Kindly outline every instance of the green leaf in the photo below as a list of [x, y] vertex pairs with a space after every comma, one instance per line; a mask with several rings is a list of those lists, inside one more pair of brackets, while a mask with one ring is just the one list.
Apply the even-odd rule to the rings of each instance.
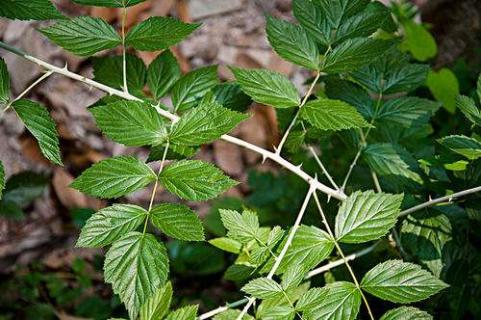
[[334, 282], [320, 289], [316, 288], [310, 289], [299, 301], [297, 305], [303, 310], [303, 314], [306, 319], [313, 320], [353, 320], [357, 318], [361, 303], [361, 294], [354, 284], [347, 282]]
[[235, 76], [237, 83], [241, 86], [242, 90], [254, 100], [259, 103], [269, 105], [278, 108], [288, 108], [298, 106], [300, 103], [300, 98], [296, 88], [289, 80], [288, 78], [281, 74], [276, 72], [260, 69], [241, 69], [232, 67], [231, 69]]
[[430, 100], [414, 97], [400, 97], [402, 98], [392, 99], [384, 103], [379, 109], [376, 119], [382, 122], [387, 121], [398, 124], [409, 129], [413, 124], [418, 124], [421, 122], [428, 122], [431, 115], [439, 108], [440, 104]]
[[42, 195], [49, 183], [49, 180], [44, 175], [33, 173], [35, 172], [24, 171], [9, 178], [5, 185], [5, 189], [3, 193], [3, 199], [1, 203], [11, 203], [21, 208], [29, 206], [32, 202], [34, 200]]
[[199, 106], [186, 112], [179, 121], [173, 124], [169, 139], [171, 143], [189, 146], [196, 146], [214, 141], [232, 130], [242, 121], [248, 118], [247, 115], [221, 107], [218, 103], [206, 103], [202, 102]]
[[317, 128], [323, 130], [333, 130], [335, 131], [347, 129], [369, 127], [371, 126], [354, 107], [342, 101], [324, 98], [320, 98], [309, 102], [304, 105], [301, 111], [301, 117]]
[[476, 107], [475, 101], [471, 98], [463, 95], [459, 95], [456, 99], [456, 107], [458, 107], [461, 111], [472, 123], [476, 125], [481, 126], [481, 112], [477, 106]]
[[173, 291], [171, 282], [167, 282], [164, 286], [158, 289], [155, 294], [148, 299], [141, 308], [140, 311], [139, 320], [156, 320], [163, 319], [168, 312], [171, 303]]
[[41, 20], [58, 19], [63, 18], [62, 14], [55, 7], [50, 0], [33, 0], [29, 1], [15, 0], [2, 0], [2, 4], [0, 7], [0, 16], [5, 17], [10, 19], [29, 20]]
[[267, 299], [278, 298], [283, 296], [283, 290], [280, 284], [271, 279], [267, 278], [259, 278], [252, 280], [244, 286], [243, 286], [241, 290], [254, 297], [260, 299]]
[[4, 167], [2, 162], [0, 160], [0, 200], [1, 200], [3, 195], [3, 191], [5, 188], [5, 172]]
[[[122, 56], [109, 57], [93, 58], [94, 80], [114, 88], [119, 89], [123, 88], [123, 60]], [[130, 91], [140, 90], [144, 88], [146, 82], [147, 72], [146, 66], [140, 58], [132, 55], [126, 55], [127, 77], [127, 86]]]
[[380, 193], [375, 193], [372, 191], [363, 192], [357, 191], [348, 197], [342, 204], [336, 217], [335, 235], [339, 242], [348, 243], [361, 243], [378, 239], [385, 235], [396, 223], [400, 210], [403, 198], [403, 195], [395, 195]]
[[237, 83], [227, 82], [218, 85], [212, 90], [216, 101], [224, 107], [232, 110], [242, 112], [246, 111], [248, 107], [252, 104], [252, 99], [242, 91], [241, 87]]
[[395, 309], [390, 310], [383, 315], [379, 320], [433, 320], [433, 317], [426, 312], [418, 309], [414, 307], [407, 306], [403, 306]]
[[84, 5], [96, 6], [107, 7], [119, 8], [124, 7], [129, 7], [143, 2], [147, 0], [72, 0], [73, 2]]
[[116, 142], [129, 146], [134, 146], [157, 145], [163, 142], [167, 137], [167, 131], [168, 127], [165, 120], [150, 104], [141, 102], [121, 100], [121, 101], [95, 107], [89, 109], [94, 116], [97, 124], [104, 134]]
[[112, 284], [113, 292], [119, 295], [120, 299], [125, 305], [129, 312], [130, 318], [135, 319], [141, 308], [165, 283], [167, 279], [169, 268], [169, 262], [164, 245], [158, 242], [153, 235], [132, 231], [119, 240], [113, 243], [105, 257], [104, 270], [105, 282]]
[[185, 23], [180, 20], [170, 17], [150, 17], [150, 18], [133, 27], [128, 33], [125, 40], [127, 46], [132, 47], [138, 50], [147, 51], [154, 51], [166, 49], [178, 43], [188, 36], [200, 26], [200, 24], [191, 24]]
[[385, 175], [393, 175], [402, 176], [418, 182], [422, 181], [420, 176], [410, 168], [414, 166], [411, 162], [415, 161], [407, 151], [396, 145], [387, 143], [379, 143], [377, 144], [369, 144], [364, 150], [363, 157], [372, 169], [378, 174], [382, 176]]
[[328, 46], [330, 42], [331, 36], [331, 30], [329, 22], [322, 10], [319, 6], [315, 5], [312, 1], [308, 0], [292, 0], [293, 13], [294, 15], [301, 25], [313, 39], [314, 39], [319, 43]]
[[313, 0], [319, 6], [320, 6], [330, 23], [331, 27], [334, 29], [338, 29], [342, 22], [346, 19], [360, 12], [365, 9], [367, 5], [370, 1], [368, 0]]
[[117, 47], [122, 41], [119, 35], [112, 26], [100, 18], [84, 16], [68, 20], [61, 20], [52, 26], [40, 29], [41, 32], [54, 43], [71, 52], [79, 56], [90, 56], [100, 51]]
[[461, 135], [451, 135], [437, 140], [440, 144], [454, 152], [463, 156], [471, 160], [475, 160], [481, 157], [481, 142], [473, 138]]
[[152, 223], [168, 236], [177, 239], [187, 241], [205, 241], [204, 230], [201, 221], [194, 211], [184, 205], [176, 204], [164, 203], [153, 208], [150, 213], [152, 221]]
[[[238, 317], [241, 313], [241, 311], [233, 309], [230, 309], [226, 311], [216, 315], [213, 319], [214, 320], [228, 320], [237, 319]], [[247, 314], [245, 315], [243, 315], [242, 320], [253, 320], [255, 319], [251, 316]]]
[[181, 76], [181, 72], [180, 67], [176, 59], [170, 50], [165, 50], [164, 52], [157, 56], [152, 63], [148, 66], [147, 82], [150, 89], [154, 98], [158, 100], [167, 94], [171, 89], [174, 84]]
[[282, 20], [268, 16], [266, 30], [268, 39], [274, 50], [283, 58], [291, 62], [309, 69], [315, 70], [319, 70], [319, 52], [315, 42], [311, 39], [303, 28]]
[[446, 68], [444, 68], [436, 72], [432, 70], [428, 73], [427, 80], [427, 85], [436, 100], [442, 102], [445, 109], [452, 113], [454, 113], [456, 106], [456, 99], [460, 92], [459, 82], [458, 81], [455, 74], [450, 70]]
[[13, 103], [12, 106], [15, 111], [30, 132], [37, 140], [43, 155], [52, 162], [58, 165], [62, 165], [61, 154], [60, 155], [59, 141], [55, 123], [51, 117], [47, 109], [41, 105], [35, 102], [29, 100], [21, 99]]
[[7, 66], [3, 58], [0, 58], [0, 108], [4, 108], [8, 103], [10, 99], [10, 79]]
[[185, 75], [176, 82], [172, 89], [172, 101], [176, 110], [185, 110], [194, 107], [205, 94], [211, 89], [215, 87], [218, 83], [217, 70], [217, 66], [209, 66], [211, 67], [206, 67], [195, 70]]
[[242, 216], [238, 211], [232, 210], [220, 209], [219, 211], [221, 216], [222, 222], [224, 226], [227, 230], [227, 236], [244, 244], [246, 244], [253, 240], [259, 239], [260, 235], [260, 230], [258, 218], [256, 213], [252, 211], [248, 210], [243, 211]]
[[395, 43], [391, 41], [378, 40], [369, 38], [357, 38], [353, 39], [349, 39], [343, 42], [326, 55], [321, 68], [323, 72], [332, 73], [339, 73], [343, 72], [354, 71], [362, 67], [371, 63], [375, 59], [383, 55]]
[[128, 156], [119, 156], [100, 161], [83, 172], [71, 185], [71, 187], [89, 195], [102, 198], [117, 198], [133, 192], [142, 188], [153, 182], [157, 179], [156, 175], [149, 166], [134, 157]]
[[413, 55], [416, 60], [422, 61], [426, 61], [431, 58], [435, 57], [437, 54], [437, 47], [436, 42], [432, 35], [428, 32], [424, 26], [413, 21], [412, 20], [404, 19], [402, 23], [404, 30], [404, 38], [401, 44], [401, 48], [406, 51], [408, 51]]
[[[179, 160], [192, 157], [199, 151], [199, 148], [186, 146], [181, 145], [169, 144], [169, 147], [167, 151], [167, 159], [175, 160]], [[166, 145], [165, 142], [163, 145], [155, 146], [151, 149], [147, 162], [160, 161], [163, 157]]]
[[423, 300], [447, 287], [445, 283], [435, 277], [427, 271], [423, 270], [420, 266], [410, 263], [406, 263], [400, 260], [389, 260], [376, 266], [366, 273], [361, 282], [362, 289], [381, 299], [397, 303], [411, 303]]
[[221, 237], [219, 238], [215, 238], [208, 241], [209, 243], [218, 248], [224, 251], [236, 254], [237, 254], [241, 253], [242, 243], [236, 240], [225, 237]]
[[211, 164], [198, 160], [182, 160], [173, 163], [164, 169], [159, 176], [159, 180], [166, 189], [183, 199], [195, 201], [200, 201], [214, 198], [237, 184], [237, 182], [224, 175], [222, 171]]
[[122, 237], [126, 234], [137, 229], [144, 221], [148, 214], [146, 210], [138, 206], [125, 204], [114, 204], [113, 206], [105, 208], [92, 215], [87, 221], [85, 226], [82, 229], [78, 240], [76, 244], [77, 247], [103, 247], [109, 245]]
[[169, 314], [165, 319], [166, 320], [196, 320], [197, 316], [198, 305], [190, 305], [192, 306], [187, 306], [176, 310]]

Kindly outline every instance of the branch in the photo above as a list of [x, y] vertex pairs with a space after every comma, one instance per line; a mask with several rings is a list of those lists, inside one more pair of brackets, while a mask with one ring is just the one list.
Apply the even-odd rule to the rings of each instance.
[[[335, 190], [321, 183], [301, 169], [301, 166], [296, 166], [275, 153], [249, 143], [243, 140], [227, 135], [223, 135], [220, 139], [235, 144], [262, 155], [263, 159], [270, 159], [298, 176], [316, 189], [341, 201], [345, 200], [347, 197], [342, 190]], [[115, 89], [73, 72], [69, 71], [67, 67], [60, 68], [46, 62], [35, 57], [29, 55], [16, 48], [9, 46], [0, 40], [0, 47], [24, 58], [50, 71], [63, 75], [67, 77], [81, 82], [105, 92], [128, 100], [144, 102], [143, 100], [128, 93]], [[160, 108], [159, 106], [154, 106], [159, 114], [174, 122], [179, 120], [178, 116]]]

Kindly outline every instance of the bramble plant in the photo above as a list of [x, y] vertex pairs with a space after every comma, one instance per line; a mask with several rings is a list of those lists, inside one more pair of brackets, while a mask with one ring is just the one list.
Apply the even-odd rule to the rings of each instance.
[[[105, 280], [125, 305], [131, 319], [191, 320], [196, 319], [356, 319], [361, 314], [368, 319], [433, 319], [427, 312], [408, 305], [428, 298], [449, 287], [442, 279], [446, 262], [439, 257], [453, 227], [448, 216], [455, 210], [477, 212], [476, 206], [466, 203], [464, 208], [453, 204], [451, 200], [481, 191], [475, 184], [481, 150], [480, 136], [452, 135], [434, 140], [430, 120], [442, 103], [415, 96], [415, 90], [425, 83], [429, 66], [413, 62], [409, 54], [399, 49], [403, 34], [399, 19], [390, 8], [374, 0], [293, 0], [292, 5], [297, 24], [270, 17], [266, 17], [268, 41], [280, 57], [312, 72], [305, 94], [301, 95], [286, 76], [269, 70], [230, 67], [236, 81], [219, 83], [216, 66], [206, 67], [183, 74], [169, 47], [174, 46], [200, 27], [168, 17], [152, 17], [125, 31], [128, 8], [146, 0], [73, 0], [76, 4], [119, 8], [123, 13], [120, 34], [109, 24], [97, 17], [66, 18], [47, 0], [18, 1], [2, 0], [0, 15], [12, 19], [54, 20], [52, 25], [38, 29], [45, 37], [75, 55], [86, 57], [121, 46], [122, 56], [103, 55], [93, 58], [94, 80], [38, 59], [1, 41], [0, 47], [22, 57], [44, 69], [46, 73], [13, 100], [10, 94], [9, 73], [4, 61], [0, 60], [0, 112], [14, 111], [37, 140], [43, 155], [56, 165], [63, 165], [54, 121], [44, 106], [24, 98], [35, 86], [53, 74], [59, 74], [105, 92], [106, 96], [88, 108], [103, 134], [119, 144], [151, 149], [147, 161], [131, 156], [119, 156], [99, 161], [76, 178], [71, 187], [89, 195], [106, 199], [117, 199], [140, 189], [153, 187], [148, 208], [126, 203], [116, 203], [95, 213], [82, 228], [77, 247], [107, 248], [104, 267]], [[236, 256], [234, 264], [227, 269], [226, 277], [241, 284], [247, 298], [201, 314], [196, 304], [169, 311], [173, 291], [169, 276], [169, 260], [165, 246], [158, 234], [183, 241], [206, 241], [203, 224], [195, 212], [185, 205], [174, 203], [156, 203], [154, 199], [159, 186], [183, 200], [202, 201], [216, 198], [237, 183], [213, 165], [193, 158], [200, 146], [219, 139], [250, 149], [304, 180], [308, 188], [297, 215], [288, 228], [260, 225], [258, 214], [249, 208], [239, 211], [221, 208], [220, 213], [227, 235], [209, 240], [210, 244]], [[250, 116], [245, 111], [252, 101], [276, 108], [283, 136], [273, 152], [226, 134]], [[481, 125], [481, 112], [473, 98], [460, 96], [456, 103], [475, 128]], [[350, 279], [326, 281], [324, 286], [312, 286], [309, 280], [340, 265], [347, 267]], [[378, 264], [360, 275], [352, 265], [355, 259], [373, 253], [376, 249], [385, 252]], [[341, 151], [352, 155], [352, 163], [329, 161], [338, 174], [332, 175], [323, 154]], [[399, 305], [383, 314], [376, 314], [369, 304], [377, 298]], [[133, 53], [137, 51], [161, 51], [148, 67]], [[317, 225], [303, 224], [303, 218], [309, 207], [318, 211]], [[302, 163], [309, 158], [318, 162], [319, 170], [304, 169]], [[4, 188], [5, 172], [0, 165], [0, 191]], [[420, 249], [424, 240], [430, 242], [430, 249]], [[361, 249], [351, 255], [344, 252], [353, 248]], [[150, 165], [159, 162], [159, 169], [155, 172]], [[168, 95], [172, 104], [161, 104]], [[481, 99], [481, 81], [477, 92]]]

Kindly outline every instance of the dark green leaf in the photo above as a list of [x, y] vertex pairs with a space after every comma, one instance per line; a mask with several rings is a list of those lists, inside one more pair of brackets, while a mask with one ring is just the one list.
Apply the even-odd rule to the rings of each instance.
[[155, 294], [146, 301], [140, 310], [139, 316], [140, 320], [156, 320], [163, 319], [168, 312], [172, 298], [173, 291], [171, 282], [167, 282], [167, 284], [157, 290]]
[[481, 142], [473, 138], [461, 135], [451, 135], [437, 140], [440, 144], [456, 153], [457, 153], [471, 160], [477, 159], [481, 157]]
[[394, 309], [390, 310], [383, 315], [380, 320], [433, 320], [433, 317], [426, 312], [418, 309], [414, 307], [404, 306]]
[[248, 107], [252, 104], [252, 99], [242, 91], [241, 87], [236, 83], [227, 82], [222, 84], [218, 85], [212, 90], [216, 101], [224, 107], [232, 110], [242, 112], [246, 111]]
[[162, 171], [159, 176], [159, 180], [166, 189], [183, 199], [197, 201], [206, 200], [214, 198], [237, 184], [237, 182], [224, 175], [222, 171], [210, 164], [197, 160], [182, 160], [171, 164]]
[[11, 176], [6, 183], [2, 202], [7, 203], [12, 203], [22, 208], [30, 205], [33, 200], [41, 196], [48, 185], [49, 181], [45, 176], [31, 172], [27, 171]]
[[196, 320], [197, 316], [198, 305], [190, 305], [192, 306], [187, 306], [176, 310], [170, 313], [165, 319], [166, 320]]
[[71, 20], [62, 20], [51, 26], [39, 30], [54, 43], [75, 54], [81, 56], [89, 56], [101, 51], [114, 48], [121, 44], [122, 41], [119, 35], [112, 26], [100, 18], [89, 17], [85, 16], [76, 18]]
[[2, 0], [2, 3], [0, 7], [0, 16], [6, 17], [10, 19], [29, 20], [41, 20], [58, 19], [63, 18], [62, 14], [57, 10], [50, 0], [33, 0], [29, 1], [15, 0]]
[[[95, 80], [111, 87], [118, 89], [123, 88], [123, 60], [122, 56], [116, 56], [112, 57], [93, 58], [94, 78]], [[126, 55], [127, 75], [127, 84], [129, 90], [140, 90], [144, 88], [146, 82], [147, 72], [146, 66], [140, 58], [132, 55]]]
[[4, 167], [2, 162], [0, 160], [0, 200], [1, 200], [3, 195], [3, 191], [5, 187], [5, 172]]
[[259, 69], [247, 69], [231, 68], [236, 78], [237, 82], [245, 93], [251, 97], [255, 101], [259, 103], [269, 105], [278, 108], [288, 108], [300, 105], [300, 98], [296, 88], [285, 76], [279, 73], [271, 71]]
[[166, 282], [169, 270], [169, 262], [165, 247], [155, 239], [154, 235], [148, 234], [144, 234], [134, 231], [127, 234], [122, 238], [114, 243], [105, 256], [104, 273], [106, 282], [112, 284], [113, 292], [118, 294], [129, 312], [130, 318], [135, 319], [141, 308]]
[[307, 32], [311, 37], [321, 44], [328, 46], [331, 40], [331, 27], [329, 22], [321, 8], [309, 0], [294, 0], [292, 3], [293, 13], [296, 18], [302, 26]]
[[400, 97], [402, 98], [392, 99], [383, 104], [379, 109], [376, 119], [381, 121], [380, 123], [387, 121], [398, 124], [404, 127], [410, 127], [414, 124], [418, 124], [421, 122], [428, 122], [430, 117], [440, 107], [439, 103], [434, 102], [430, 100], [414, 97]]
[[152, 221], [152, 223], [168, 236], [177, 239], [187, 241], [201, 241], [205, 240], [204, 232], [202, 224], [199, 218], [194, 211], [184, 205], [164, 203], [154, 207], [150, 213]]
[[171, 89], [174, 84], [181, 76], [181, 72], [180, 67], [176, 59], [170, 50], [167, 50], [157, 56], [155, 60], [149, 65], [148, 69], [147, 82], [150, 89], [154, 98], [158, 100], [168, 93]]
[[151, 17], [132, 28], [126, 36], [126, 45], [134, 48], [138, 50], [149, 51], [154, 51], [166, 49], [180, 42], [198, 28], [201, 24], [191, 24], [185, 23], [180, 20], [170, 17]]
[[[169, 144], [169, 149], [168, 149], [166, 158], [173, 160], [180, 160], [193, 157], [199, 150], [199, 148], [186, 146], [181, 145]], [[163, 157], [166, 145], [166, 144], [162, 145], [156, 146], [152, 148], [147, 161], [149, 162], [156, 161], [160, 161]]]
[[167, 136], [167, 128], [166, 120], [149, 104], [140, 102], [121, 100], [122, 101], [112, 103], [105, 105], [91, 108], [90, 110], [94, 116], [97, 123], [103, 133], [116, 142], [129, 146], [134, 146], [157, 145], [163, 142]]
[[157, 179], [156, 175], [149, 166], [134, 157], [126, 156], [120, 156], [103, 160], [84, 171], [71, 185], [71, 187], [85, 193], [96, 197], [105, 198], [116, 198], [133, 192], [140, 189], [153, 182]]
[[273, 48], [281, 57], [298, 65], [314, 70], [319, 70], [319, 52], [315, 43], [308, 35], [307, 33], [302, 27], [294, 25], [286, 21], [273, 18], [269, 16], [267, 18], [267, 28], [266, 30], [269, 41]]
[[377, 265], [371, 269], [363, 278], [361, 284], [362, 289], [382, 299], [397, 303], [411, 303], [423, 300], [447, 287], [445, 283], [435, 277], [427, 271], [423, 270], [420, 266], [410, 263], [406, 263], [400, 260], [390, 260]]
[[129, 232], [137, 229], [144, 221], [147, 216], [148, 212], [143, 208], [133, 205], [116, 204], [114, 205], [103, 209], [94, 214], [88, 219], [86, 224], [82, 229], [78, 240], [76, 244], [77, 247], [101, 247], [106, 246], [116, 241]]
[[456, 105], [461, 111], [472, 123], [476, 125], [481, 126], [481, 112], [477, 106], [476, 107], [475, 101], [471, 98], [466, 96], [460, 95], [456, 98]]
[[43, 155], [55, 164], [62, 165], [61, 154], [60, 155], [59, 141], [55, 123], [51, 117], [47, 109], [41, 105], [35, 102], [29, 100], [21, 99], [13, 103], [12, 106], [26, 127], [37, 140]]
[[72, 0], [76, 3], [84, 5], [96, 6], [107, 7], [119, 8], [124, 7], [129, 7], [143, 2], [147, 0]]
[[0, 58], [0, 108], [4, 108], [8, 103], [10, 99], [10, 79], [7, 66], [4, 60], [5, 59]]

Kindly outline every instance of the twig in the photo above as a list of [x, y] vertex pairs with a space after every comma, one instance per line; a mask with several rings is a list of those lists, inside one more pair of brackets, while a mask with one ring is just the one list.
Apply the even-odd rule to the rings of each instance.
[[126, 54], [125, 33], [125, 29], [127, 14], [127, 8], [123, 8], [122, 11], [122, 19], [121, 23], [122, 35], [122, 52], [123, 72], [123, 88], [124, 92], [128, 94], [129, 93], [127, 81], [127, 71]]
[[339, 188], [338, 186], [333, 179], [331, 175], [330, 175], [320, 159], [317, 155], [313, 147], [309, 145], [309, 149], [314, 157], [316, 161], [321, 169], [323, 173], [327, 178], [333, 187], [337, 190], [339, 190]]

